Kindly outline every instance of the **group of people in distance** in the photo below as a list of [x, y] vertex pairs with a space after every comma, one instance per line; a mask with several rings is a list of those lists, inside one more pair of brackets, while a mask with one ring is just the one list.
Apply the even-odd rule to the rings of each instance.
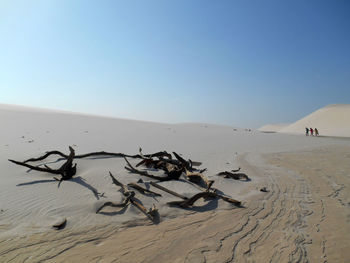
[[318, 136], [319, 136], [319, 133], [317, 128], [306, 128], [308, 127], [305, 128], [306, 132], [306, 136], [309, 136], [309, 132], [310, 132], [310, 136], [315, 136], [313, 135]]

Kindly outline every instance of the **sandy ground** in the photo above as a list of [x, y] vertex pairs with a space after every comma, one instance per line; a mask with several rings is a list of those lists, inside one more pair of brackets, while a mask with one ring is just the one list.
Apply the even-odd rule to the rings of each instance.
[[[263, 133], [255, 130], [225, 126], [193, 123], [179, 124], [164, 124], [103, 117], [0, 104], [0, 116], [2, 127], [0, 137], [0, 262], [234, 262], [349, 262], [350, 258], [346, 248], [350, 247], [349, 239], [346, 235], [349, 231], [349, 209], [350, 139], [342, 138], [311, 137], [273, 133]], [[220, 200], [206, 200], [198, 202], [190, 209], [171, 208], [165, 203], [179, 199], [163, 192], [161, 198], [136, 194], [139, 201], [148, 209], [154, 204], [159, 208], [160, 220], [154, 224], [132, 205], [122, 210], [110, 208], [96, 214], [96, 209], [106, 201], [119, 202], [124, 198], [109, 176], [109, 170], [124, 184], [138, 181], [141, 177], [125, 170], [125, 161], [121, 158], [96, 158], [76, 159], [77, 173], [72, 180], [62, 182], [60, 188], [50, 174], [35, 171], [10, 163], [7, 159], [24, 160], [31, 157], [37, 157], [50, 150], [58, 150], [67, 153], [69, 144], [79, 154], [97, 151], [119, 152], [136, 155], [140, 146], [145, 154], [163, 150], [180, 152], [183, 157], [202, 162], [201, 168], [208, 168], [204, 175], [215, 181], [214, 187], [228, 196], [243, 202], [243, 207], [238, 208]], [[160, 184], [189, 197], [200, 191], [189, 183], [182, 175], [181, 180], [168, 181]], [[239, 168], [252, 179], [248, 182], [221, 178], [217, 172]], [[59, 167], [64, 161], [52, 156], [46, 160], [35, 164]], [[61, 231], [52, 230], [52, 225], [67, 217], [67, 226]], [[151, 179], [142, 177], [145, 187], [149, 187]], [[270, 192], [264, 193], [258, 190], [265, 186]], [[139, 160], [130, 160], [133, 165]]]
[[278, 124], [267, 124], [259, 128], [258, 127], [258, 131], [265, 132], [278, 132], [282, 129], [287, 127], [291, 124], [287, 123], [280, 123]]
[[350, 123], [349, 119], [350, 113], [350, 104], [332, 104], [319, 109], [314, 112], [295, 122], [277, 131], [282, 133], [305, 134], [305, 127], [312, 128], [317, 128], [321, 136], [327, 136], [350, 137]]
[[0, 242], [0, 261], [5, 262], [38, 262], [42, 261], [53, 262], [350, 262], [350, 238], [348, 234], [350, 230], [350, 146], [333, 145], [320, 147], [310, 150], [302, 150], [279, 153], [257, 154], [250, 153], [240, 156], [239, 163], [249, 174], [258, 176], [262, 179], [245, 187], [247, 193], [265, 186], [270, 191], [266, 193], [260, 192], [244, 200], [244, 208], [236, 208], [181, 214], [155, 225], [145, 221], [132, 225], [117, 226], [109, 225], [81, 228], [68, 228], [61, 231], [53, 231], [3, 239]]

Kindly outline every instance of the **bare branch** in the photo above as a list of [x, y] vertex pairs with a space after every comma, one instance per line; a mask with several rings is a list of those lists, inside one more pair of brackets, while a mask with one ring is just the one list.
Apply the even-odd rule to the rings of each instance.
[[172, 195], [176, 196], [185, 200], [189, 199], [188, 198], [182, 195], [177, 193], [162, 186], [161, 186], [154, 182], [150, 182], [151, 185], [155, 187]]
[[156, 193], [141, 186], [135, 183], [129, 183], [128, 186], [137, 190], [143, 194], [151, 194], [157, 196], [162, 196], [161, 194], [157, 193]]
[[246, 174], [242, 173], [236, 173], [226, 171], [222, 172], [221, 172], [217, 174], [225, 177], [223, 178], [231, 178], [235, 180], [242, 180], [240, 179], [248, 181], [250, 180], [248, 176]]
[[166, 203], [171, 206], [179, 206], [182, 208], [188, 208], [192, 206], [198, 199], [203, 198], [220, 198], [225, 201], [233, 204], [237, 206], [241, 206], [241, 202], [231, 198], [218, 194], [214, 192], [206, 191], [208, 192], [203, 192], [196, 194], [190, 198], [186, 200], [180, 201], [175, 201]]

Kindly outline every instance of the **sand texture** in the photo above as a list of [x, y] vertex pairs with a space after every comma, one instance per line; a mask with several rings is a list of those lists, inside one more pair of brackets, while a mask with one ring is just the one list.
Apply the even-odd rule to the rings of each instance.
[[[162, 124], [100, 117], [9, 106], [0, 108], [0, 115], [4, 125], [1, 131], [0, 188], [0, 262], [332, 262], [349, 262], [349, 238], [350, 198], [349, 193], [350, 159], [350, 139], [321, 138], [251, 131], [224, 126], [201, 124]], [[46, 151], [56, 149], [67, 153], [69, 144], [79, 153], [103, 150], [136, 154], [140, 145], [145, 153], [163, 150], [176, 151], [193, 160], [203, 162], [201, 168], [207, 168], [205, 175], [214, 180], [214, 186], [221, 192], [242, 202], [243, 207], [236, 207], [217, 199], [200, 201], [190, 208], [183, 209], [166, 206], [166, 202], [178, 200], [172, 196], [162, 193], [162, 198], [147, 196], [137, 196], [147, 209], [155, 203], [160, 212], [160, 222], [153, 223], [134, 207], [130, 206], [123, 210], [111, 208], [97, 215], [96, 208], [106, 201], [121, 201], [122, 194], [111, 181], [107, 172], [111, 171], [123, 183], [135, 182], [142, 177], [146, 186], [150, 180], [139, 175], [130, 174], [124, 169], [125, 161], [120, 158], [90, 158], [77, 160], [77, 174], [72, 180], [63, 182], [59, 188], [52, 176], [12, 164], [7, 159], [22, 160], [40, 155]], [[186, 196], [199, 192], [197, 187], [180, 180], [160, 183]], [[250, 177], [251, 181], [238, 181], [217, 176], [217, 172], [239, 168]], [[40, 163], [57, 168], [63, 161], [53, 157]], [[65, 229], [55, 231], [51, 226], [67, 218]], [[269, 192], [258, 191], [265, 186]]]
[[305, 133], [305, 127], [312, 128], [318, 128], [320, 135], [325, 136], [350, 137], [350, 104], [333, 104], [322, 108], [312, 113], [292, 124], [286, 127], [279, 130], [279, 132], [286, 133], [290, 133], [301, 134]]
[[282, 129], [290, 125], [290, 124], [281, 123], [279, 124], [267, 124], [259, 128], [258, 131], [265, 132], [278, 132]]

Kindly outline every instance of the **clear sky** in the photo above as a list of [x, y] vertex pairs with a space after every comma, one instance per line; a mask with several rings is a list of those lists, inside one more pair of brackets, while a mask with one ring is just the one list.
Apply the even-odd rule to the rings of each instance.
[[269, 1], [231, 0], [210, 1], [202, 0], [117, 1], [57, 0], [28, 1], [0, 0], [0, 103], [18, 104], [161, 122], [201, 122], [225, 124], [242, 127], [258, 127], [267, 123], [293, 122], [321, 107], [335, 103], [350, 103], [350, 1], [332, 0]]

